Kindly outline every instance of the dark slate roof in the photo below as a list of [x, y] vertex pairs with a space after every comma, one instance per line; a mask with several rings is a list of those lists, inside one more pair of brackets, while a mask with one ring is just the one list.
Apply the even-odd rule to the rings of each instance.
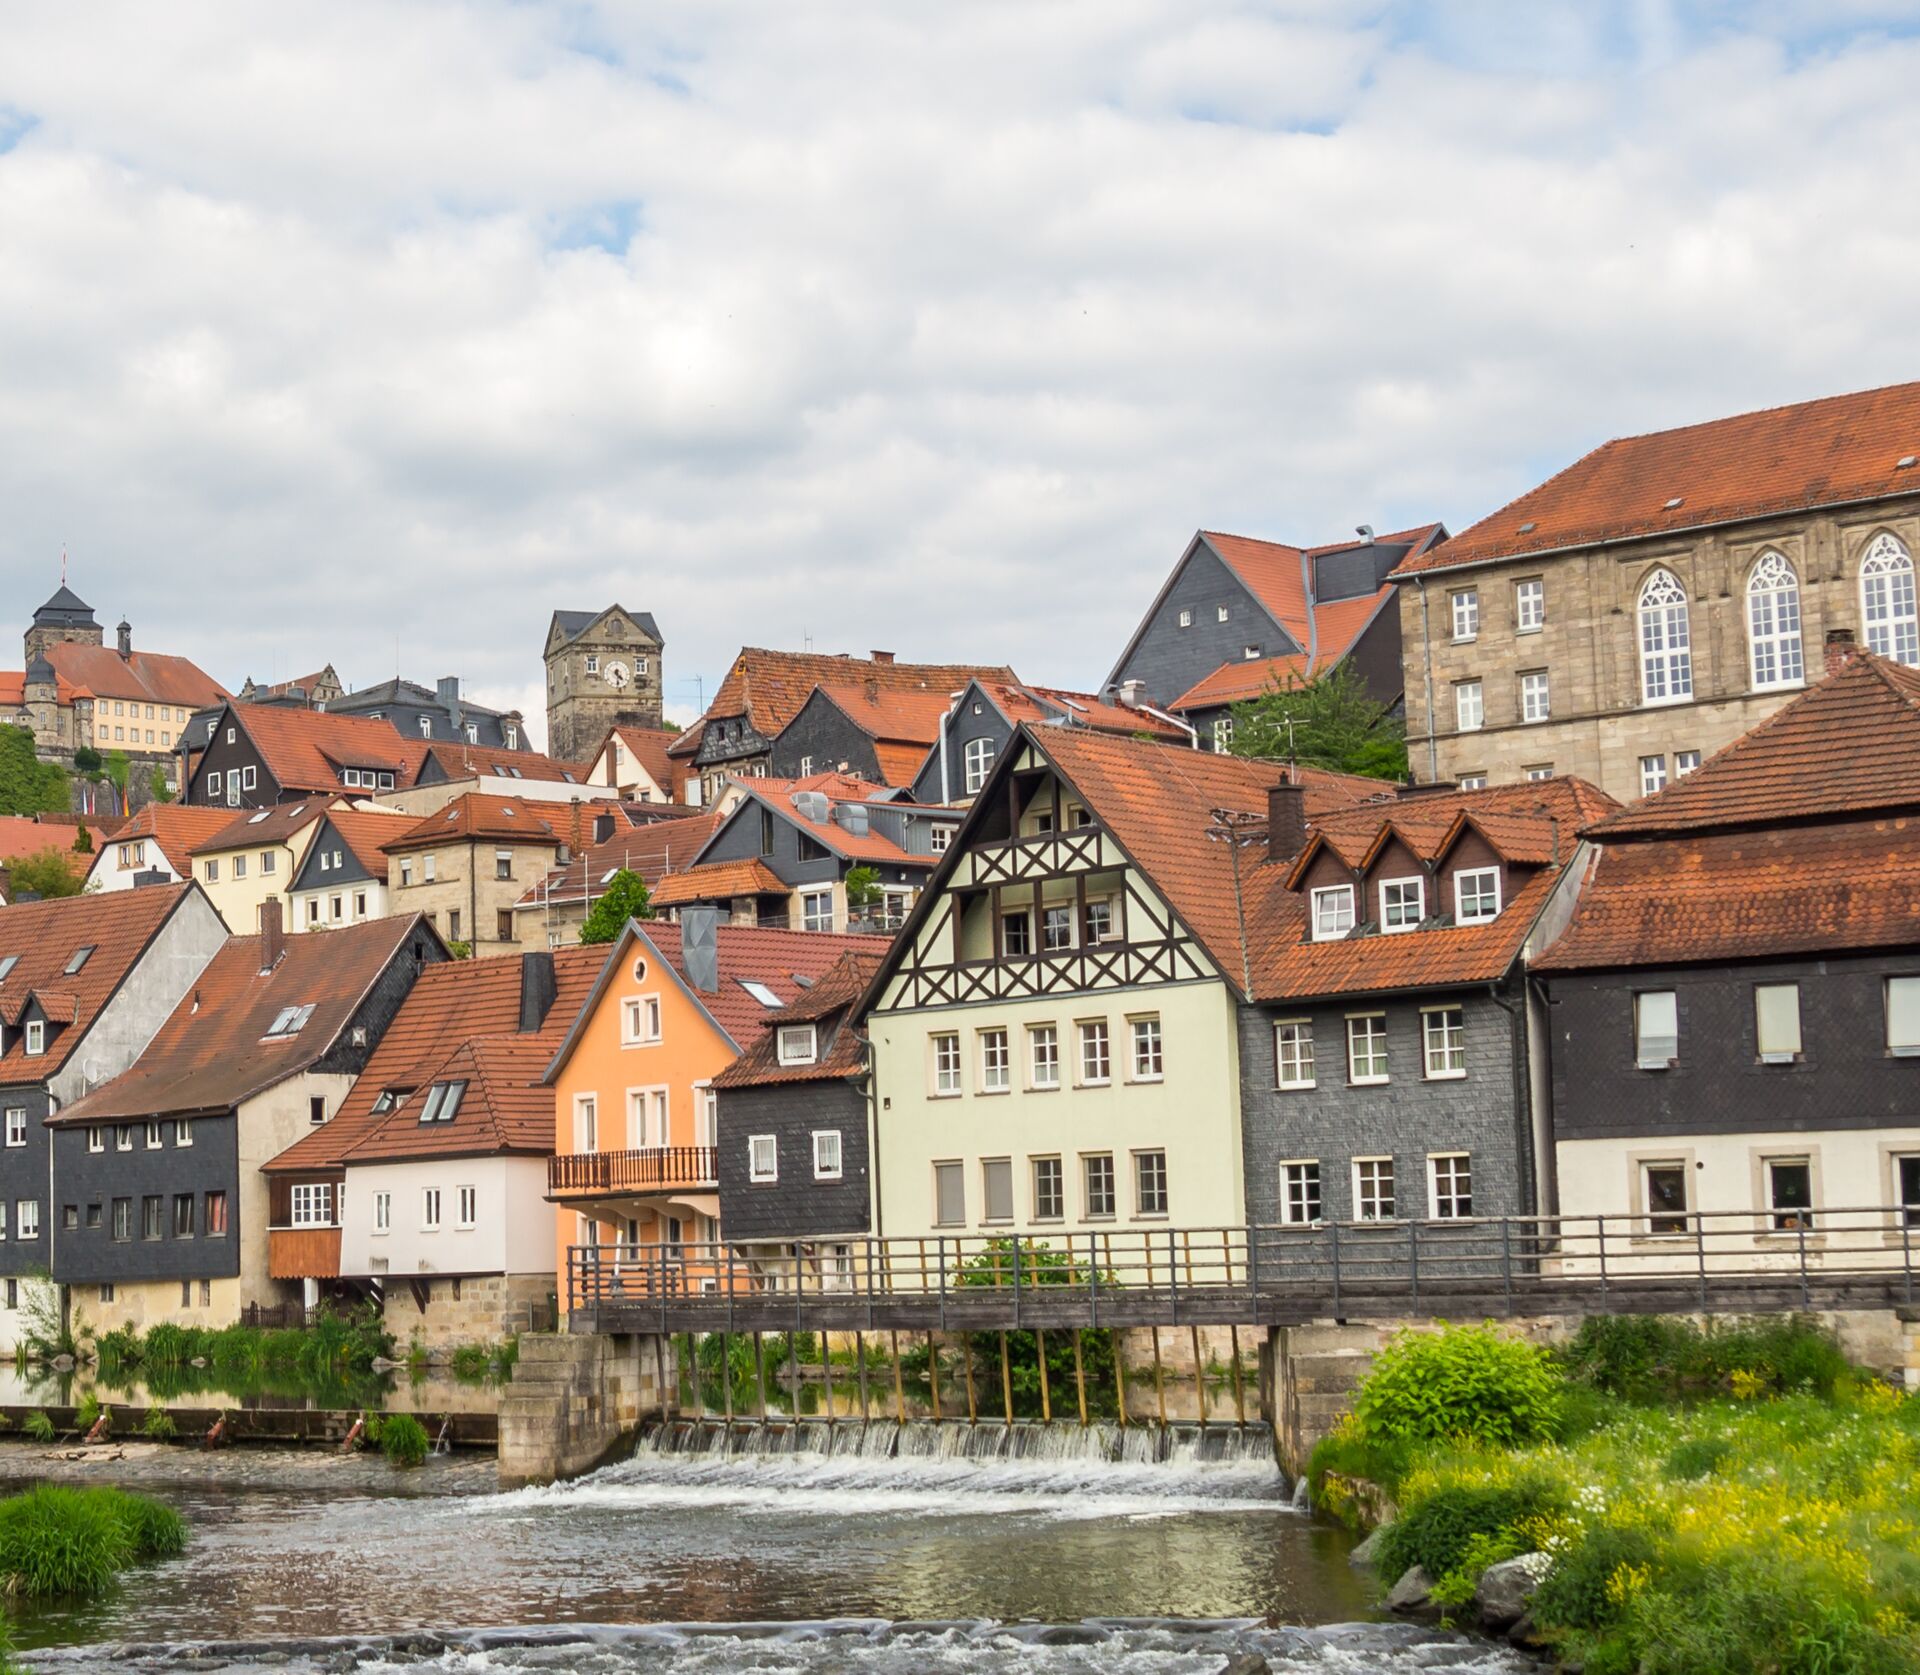
[[639, 627], [657, 641], [661, 638], [656, 622], [650, 612], [632, 612], [617, 604], [597, 611], [579, 611], [557, 610], [553, 613], [553, 619], [568, 640], [575, 638], [610, 609], [620, 609]]
[[79, 598], [65, 583], [34, 613], [33, 620], [37, 626], [75, 626], [98, 627], [90, 606]]

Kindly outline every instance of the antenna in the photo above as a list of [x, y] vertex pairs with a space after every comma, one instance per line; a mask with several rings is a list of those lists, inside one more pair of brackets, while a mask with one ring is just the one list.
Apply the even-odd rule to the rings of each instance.
[[1264, 841], [1266, 820], [1263, 816], [1245, 811], [1217, 808], [1210, 811], [1210, 822], [1205, 834], [1211, 841], [1227, 842], [1231, 860], [1243, 979], [1243, 995], [1250, 1005], [1252, 1000], [1250, 961], [1247, 939], [1239, 853], [1242, 848]]

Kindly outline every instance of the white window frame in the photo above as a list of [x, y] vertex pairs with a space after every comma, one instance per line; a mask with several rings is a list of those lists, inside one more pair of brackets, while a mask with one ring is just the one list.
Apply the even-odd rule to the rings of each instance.
[[574, 1096], [573, 1123], [574, 1151], [580, 1154], [590, 1154], [598, 1151], [597, 1095], [593, 1093], [579, 1093]]
[[621, 1043], [623, 1047], [646, 1047], [660, 1044], [663, 1032], [663, 1015], [661, 997], [656, 993], [623, 997], [621, 1009]]
[[[1110, 1026], [1104, 1018], [1076, 1021], [1077, 1064], [1079, 1085], [1088, 1087], [1112, 1085], [1112, 1047]], [[1097, 1072], [1093, 1067], [1098, 1062]], [[1097, 1055], [1093, 1050], [1097, 1044]]]
[[831, 933], [834, 928], [835, 911], [833, 891], [829, 889], [800, 891], [801, 929], [814, 933]]
[[40, 1229], [40, 1205], [36, 1199], [20, 1198], [16, 1205], [16, 1238], [23, 1241], [37, 1239]]
[[1665, 754], [1654, 754], [1639, 757], [1640, 792], [1642, 796], [1653, 795], [1664, 789], [1668, 782], [1668, 774]]
[[1230, 754], [1234, 733], [1234, 717], [1229, 713], [1214, 717], [1211, 728], [1213, 752], [1217, 754]]
[[953, 828], [945, 822], [929, 823], [928, 833], [930, 853], [937, 855], [946, 853], [950, 846]]
[[1759, 556], [1748, 574], [1746, 593], [1750, 683], [1754, 691], [1789, 689], [1804, 685], [1804, 649], [1798, 578], [1793, 566], [1778, 550], [1768, 549]]
[[27, 1020], [24, 1036], [24, 1051], [27, 1056], [42, 1056], [45, 1051], [45, 1039], [46, 1025], [42, 1019]]
[[[1445, 1152], [1428, 1154], [1427, 1163], [1430, 1220], [1473, 1220], [1473, 1193], [1472, 1154], [1465, 1152]], [[1463, 1173], [1465, 1181], [1464, 1195], [1459, 1189]]]
[[[1081, 1154], [1081, 1179], [1083, 1195], [1083, 1220], [1106, 1221], [1116, 1218], [1118, 1202], [1117, 1168], [1114, 1156], [1110, 1151]], [[1096, 1174], [1105, 1177], [1098, 1184], [1105, 1197], [1105, 1208], [1095, 1208]]]
[[[1398, 1220], [1397, 1183], [1394, 1160], [1391, 1155], [1353, 1157], [1350, 1167], [1354, 1221], [1366, 1223], [1384, 1223]], [[1382, 1185], [1384, 1179], [1384, 1214]]]
[[1136, 1083], [1157, 1083], [1164, 1080], [1164, 1039], [1160, 1017], [1156, 1014], [1129, 1018], [1130, 1080]]
[[1678, 779], [1698, 769], [1701, 763], [1701, 753], [1699, 749], [1677, 750], [1674, 759], [1673, 779]]
[[1886, 1052], [1892, 1057], [1920, 1057], [1920, 973], [1911, 975], [1891, 974], [1883, 981], [1883, 1040]]
[[[1061, 1086], [1059, 1052], [1059, 1033], [1057, 1024], [1028, 1024], [1027, 1031], [1029, 1074], [1029, 1087], [1034, 1090], [1055, 1089]], [[1043, 1056], [1042, 1046], [1047, 1049]]]
[[1319, 1159], [1296, 1158], [1282, 1160], [1279, 1165], [1279, 1208], [1281, 1223], [1288, 1226], [1318, 1226], [1325, 1222], [1324, 1182]]
[[777, 1031], [776, 1042], [777, 1061], [781, 1066], [815, 1064], [818, 1058], [817, 1029], [813, 1023], [780, 1026]]
[[986, 736], [966, 740], [963, 750], [964, 789], [967, 795], [977, 795], [984, 786], [991, 773], [996, 754], [994, 741]]
[[1635, 615], [1643, 708], [1691, 701], [1694, 692], [1692, 665], [1689, 609], [1685, 589], [1672, 571], [1664, 567], [1654, 570], [1644, 581], [1637, 596]]
[[1522, 673], [1519, 678], [1520, 704], [1520, 721], [1528, 725], [1543, 723], [1551, 719], [1550, 683], [1548, 671], [1535, 670]]
[[[1454, 875], [1455, 923], [1462, 925], [1484, 923], [1497, 918], [1502, 908], [1501, 891], [1501, 873], [1498, 867], [1462, 870]], [[1469, 887], [1470, 882], [1476, 911], [1469, 913]], [[1480, 911], [1481, 903], [1491, 901], [1491, 907]]]
[[1312, 1019], [1308, 1018], [1277, 1019], [1273, 1024], [1276, 1088], [1285, 1091], [1307, 1091], [1317, 1087]]
[[289, 1225], [295, 1227], [326, 1227], [334, 1225], [333, 1187], [331, 1183], [298, 1183], [291, 1188], [290, 1198]]
[[997, 1094], [1011, 1092], [1011, 1054], [1009, 1034], [1005, 1027], [979, 1030], [977, 1037], [979, 1052], [979, 1092]]
[[1459, 1004], [1422, 1007], [1422, 1035], [1424, 1076], [1427, 1081], [1466, 1079], [1464, 1027], [1464, 1007]]
[[[966, 1225], [965, 1165], [961, 1159], [937, 1159], [932, 1161], [934, 1200], [933, 1225], [944, 1227], [962, 1227]], [[942, 1215], [942, 1185], [948, 1181], [957, 1182], [957, 1216], [949, 1218]]]
[[[1010, 1156], [983, 1157], [980, 1161], [982, 1193], [981, 1219], [982, 1225], [1008, 1225], [1016, 1219], [1016, 1209], [1012, 1160]], [[996, 1213], [994, 1202], [996, 1181], [1004, 1182], [1004, 1210]]]
[[1545, 627], [1544, 578], [1527, 578], [1515, 582], [1515, 631], [1522, 634], [1539, 632]]
[[[1677, 989], [1634, 991], [1632, 998], [1634, 1062], [1638, 1069], [1663, 1072], [1678, 1060], [1678, 1032]], [[1646, 1029], [1647, 1015], [1650, 1011], [1656, 1014], [1670, 1012], [1674, 1026], [1671, 1035]], [[1671, 1052], [1663, 1054], [1658, 1050], [1663, 1043], [1670, 1046]]]
[[441, 1228], [442, 1202], [441, 1188], [435, 1187], [427, 1187], [422, 1190], [421, 1225], [421, 1232], [438, 1232]]
[[[1170, 1171], [1165, 1148], [1153, 1147], [1136, 1150], [1132, 1154], [1135, 1197], [1135, 1217], [1157, 1219], [1171, 1215]], [[1159, 1204], [1150, 1208], [1146, 1189], [1148, 1173], [1157, 1159]]]
[[1457, 782], [1459, 790], [1476, 790], [1485, 789], [1487, 784], [1487, 774], [1483, 771], [1474, 771], [1460, 775]]
[[1356, 913], [1355, 887], [1349, 884], [1314, 888], [1311, 893], [1312, 939], [1317, 942], [1343, 939], [1354, 929]]
[[[1063, 1158], [1057, 1154], [1043, 1154], [1029, 1157], [1029, 1183], [1032, 1206], [1032, 1219], [1037, 1222], [1059, 1222], [1066, 1218], [1066, 1190]], [[1052, 1185], [1055, 1207], [1043, 1208], [1041, 1175], [1044, 1168], [1050, 1168], [1053, 1176]]]
[[[1803, 1049], [1800, 985], [1796, 982], [1755, 983], [1753, 994], [1757, 1052], [1761, 1063], [1769, 1065], [1789, 1065], [1800, 1059]], [[1767, 1016], [1770, 1006], [1781, 1014], [1773, 1020], [1773, 1045], [1769, 1045], [1769, 1027]], [[1790, 1009], [1791, 1017], [1785, 1015]]]
[[[1820, 1181], [1814, 1153], [1807, 1151], [1765, 1156], [1760, 1161], [1763, 1208], [1767, 1231], [1775, 1233], [1794, 1233], [1816, 1230], [1820, 1225]], [[1775, 1183], [1776, 1171], [1782, 1167], [1805, 1169], [1809, 1202], [1805, 1207], [1781, 1206], [1777, 1201]]]
[[477, 1225], [477, 1187], [473, 1185], [459, 1185], [456, 1189], [456, 1230], [471, 1230]]
[[1909, 551], [1892, 533], [1883, 531], [1875, 536], [1863, 553], [1860, 568], [1861, 611], [1867, 649], [1910, 667], [1920, 663], [1920, 614], [1916, 613], [1915, 568]]
[[391, 1216], [392, 1194], [390, 1190], [375, 1191], [372, 1196], [372, 1233], [377, 1236], [388, 1236], [391, 1232]]
[[837, 1181], [843, 1179], [844, 1167], [842, 1131], [838, 1129], [813, 1130], [811, 1136], [814, 1179], [824, 1181]]
[[[1644, 1218], [1640, 1236], [1649, 1238], [1686, 1237], [1692, 1230], [1692, 1194], [1688, 1162], [1682, 1156], [1639, 1159], [1637, 1163], [1636, 1180], [1640, 1207]], [[1680, 1181], [1682, 1206], [1680, 1210], [1656, 1210], [1649, 1180], [1655, 1171], [1676, 1173]]]
[[963, 1092], [963, 1058], [959, 1033], [941, 1030], [929, 1036], [929, 1064], [933, 1098], [958, 1098]]
[[[1349, 1086], [1383, 1085], [1390, 1081], [1390, 1065], [1385, 1013], [1381, 1012], [1347, 1014], [1345, 1019]], [[1358, 1070], [1362, 1056], [1356, 1051], [1364, 1042], [1368, 1049], [1364, 1059], [1370, 1066], [1376, 1062], [1384, 1067], [1377, 1071], [1370, 1069], [1363, 1074]], [[1356, 1031], [1356, 1025], [1365, 1027]]]
[[25, 1147], [27, 1140], [26, 1128], [27, 1114], [25, 1107], [5, 1109], [5, 1146], [9, 1148]]
[[1469, 643], [1477, 639], [1480, 622], [1479, 594], [1477, 588], [1471, 587], [1450, 592], [1449, 596], [1451, 631], [1452, 643]]
[[1461, 733], [1480, 731], [1484, 725], [1484, 689], [1482, 680], [1474, 679], [1455, 683], [1454, 689], [1456, 716], [1456, 731]]
[[773, 1134], [749, 1135], [748, 1144], [749, 1177], [750, 1183], [763, 1184], [778, 1182], [778, 1151], [777, 1136]]
[[[1383, 934], [1399, 934], [1416, 930], [1424, 919], [1426, 911], [1424, 878], [1417, 875], [1381, 880], [1378, 890], [1381, 929]], [[1412, 916], [1406, 916], [1409, 890], [1414, 910]], [[1390, 891], [1395, 893], [1390, 908]]]

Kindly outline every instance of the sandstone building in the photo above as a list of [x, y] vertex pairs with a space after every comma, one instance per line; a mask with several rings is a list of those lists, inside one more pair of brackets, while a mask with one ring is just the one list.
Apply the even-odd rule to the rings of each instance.
[[621, 724], [658, 729], [662, 719], [662, 639], [651, 613], [630, 613], [617, 604], [598, 612], [554, 611], [545, 645], [547, 705], [547, 754], [561, 761], [581, 762], [593, 755], [611, 727]]

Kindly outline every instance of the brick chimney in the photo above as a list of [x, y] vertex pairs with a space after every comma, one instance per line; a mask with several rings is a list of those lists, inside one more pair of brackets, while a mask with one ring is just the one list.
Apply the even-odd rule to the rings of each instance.
[[1268, 857], [1276, 860], [1287, 859], [1297, 855], [1306, 843], [1307, 833], [1304, 806], [1304, 787], [1287, 780], [1269, 788], [1268, 795]]
[[877, 664], [892, 665], [895, 661], [895, 652], [888, 650], [876, 650], [871, 651], [870, 655], [873, 662]]
[[261, 958], [260, 970], [263, 974], [274, 970], [284, 950], [284, 938], [281, 901], [277, 895], [268, 897], [259, 907], [260, 952]]
[[1830, 675], [1835, 674], [1852, 662], [1860, 653], [1852, 630], [1844, 627], [1828, 629], [1825, 639], [1825, 674]]

